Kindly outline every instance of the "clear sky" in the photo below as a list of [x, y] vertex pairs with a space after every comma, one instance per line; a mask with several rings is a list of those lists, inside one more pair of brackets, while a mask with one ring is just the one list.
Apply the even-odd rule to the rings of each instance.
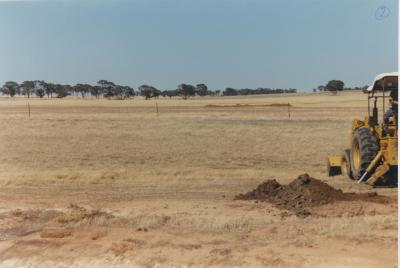
[[[73, 1], [0, 1], [0, 83], [10, 80], [19, 82], [38, 79], [59, 83], [94, 83], [100, 79], [107, 79], [119, 84], [132, 86], [136, 88], [142, 84], [149, 84], [161, 89], [175, 89], [179, 83], [206, 83], [210, 89], [271, 87], [276, 88], [295, 88], [308, 91], [332, 79], [341, 79], [349, 86], [369, 84], [377, 73], [397, 70], [397, 26], [398, 8], [396, 0], [198, 0]], [[382, 19], [375, 17], [376, 10], [383, 5], [390, 9], [390, 14]]]

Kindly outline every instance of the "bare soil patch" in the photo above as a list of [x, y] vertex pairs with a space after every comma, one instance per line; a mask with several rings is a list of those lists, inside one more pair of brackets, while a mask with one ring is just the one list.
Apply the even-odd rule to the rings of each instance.
[[289, 103], [281, 103], [263, 104], [247, 104], [238, 103], [234, 104], [225, 105], [215, 104], [209, 104], [204, 106], [207, 108], [227, 108], [232, 107], [236, 108], [245, 107], [283, 107], [294, 106]]
[[73, 232], [71, 229], [59, 228], [48, 228], [44, 230], [43, 230], [40, 235], [41, 238], [63, 238], [69, 236], [71, 236]]

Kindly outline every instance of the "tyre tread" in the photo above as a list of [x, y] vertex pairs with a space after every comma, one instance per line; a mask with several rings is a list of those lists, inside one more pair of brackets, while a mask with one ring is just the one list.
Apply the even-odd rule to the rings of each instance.
[[373, 134], [368, 128], [363, 127], [356, 130], [353, 137], [353, 143], [358, 142], [359, 144], [361, 157], [360, 162], [360, 169], [356, 170], [352, 166], [352, 171], [353, 175], [356, 179], [361, 177], [366, 170], [371, 161], [373, 160], [379, 151], [379, 144], [377, 138]]

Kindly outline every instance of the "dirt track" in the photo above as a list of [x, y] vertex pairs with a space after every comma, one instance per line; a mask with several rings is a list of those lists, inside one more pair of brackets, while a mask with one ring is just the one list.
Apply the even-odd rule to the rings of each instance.
[[[31, 101], [33, 113], [31, 120], [26, 119], [24, 101], [0, 100], [0, 148], [3, 153], [0, 157], [0, 261], [1, 267], [88, 267], [131, 266], [135, 264], [141, 267], [170, 266], [325, 267], [395, 267], [397, 251], [397, 189], [372, 189], [366, 185], [357, 185], [343, 177], [327, 178], [325, 172], [326, 156], [345, 147], [352, 117], [363, 116], [363, 94], [349, 93], [343, 96], [306, 96], [288, 97], [208, 99], [183, 101], [159, 101], [160, 116], [151, 113], [154, 102], [60, 101]], [[293, 210], [283, 210], [268, 202], [233, 200], [236, 195], [249, 191], [264, 181], [275, 179], [281, 185], [287, 184], [304, 172], [345, 192], [367, 193], [373, 191], [385, 198], [385, 202], [366, 202], [362, 200], [347, 200], [307, 207], [311, 216], [298, 218]], [[282, 108], [255, 104], [292, 103], [292, 118], [287, 119]], [[209, 105], [232, 106], [237, 103], [252, 104], [238, 109], [232, 107], [205, 107]], [[318, 110], [322, 102], [325, 109]]]

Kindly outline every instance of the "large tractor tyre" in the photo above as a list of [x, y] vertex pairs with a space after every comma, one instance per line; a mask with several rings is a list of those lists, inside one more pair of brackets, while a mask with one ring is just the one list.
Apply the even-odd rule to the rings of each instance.
[[377, 138], [371, 132], [368, 128], [363, 127], [356, 130], [353, 136], [351, 149], [350, 154], [350, 160], [351, 172], [354, 179], [358, 180], [365, 172], [367, 168], [370, 163], [375, 157], [379, 151], [379, 144]]
[[350, 179], [354, 179], [354, 178], [352, 174], [351, 166], [350, 155], [350, 151], [351, 150], [347, 149], [343, 152], [342, 156], [341, 167], [341, 172], [343, 175], [347, 175]]

